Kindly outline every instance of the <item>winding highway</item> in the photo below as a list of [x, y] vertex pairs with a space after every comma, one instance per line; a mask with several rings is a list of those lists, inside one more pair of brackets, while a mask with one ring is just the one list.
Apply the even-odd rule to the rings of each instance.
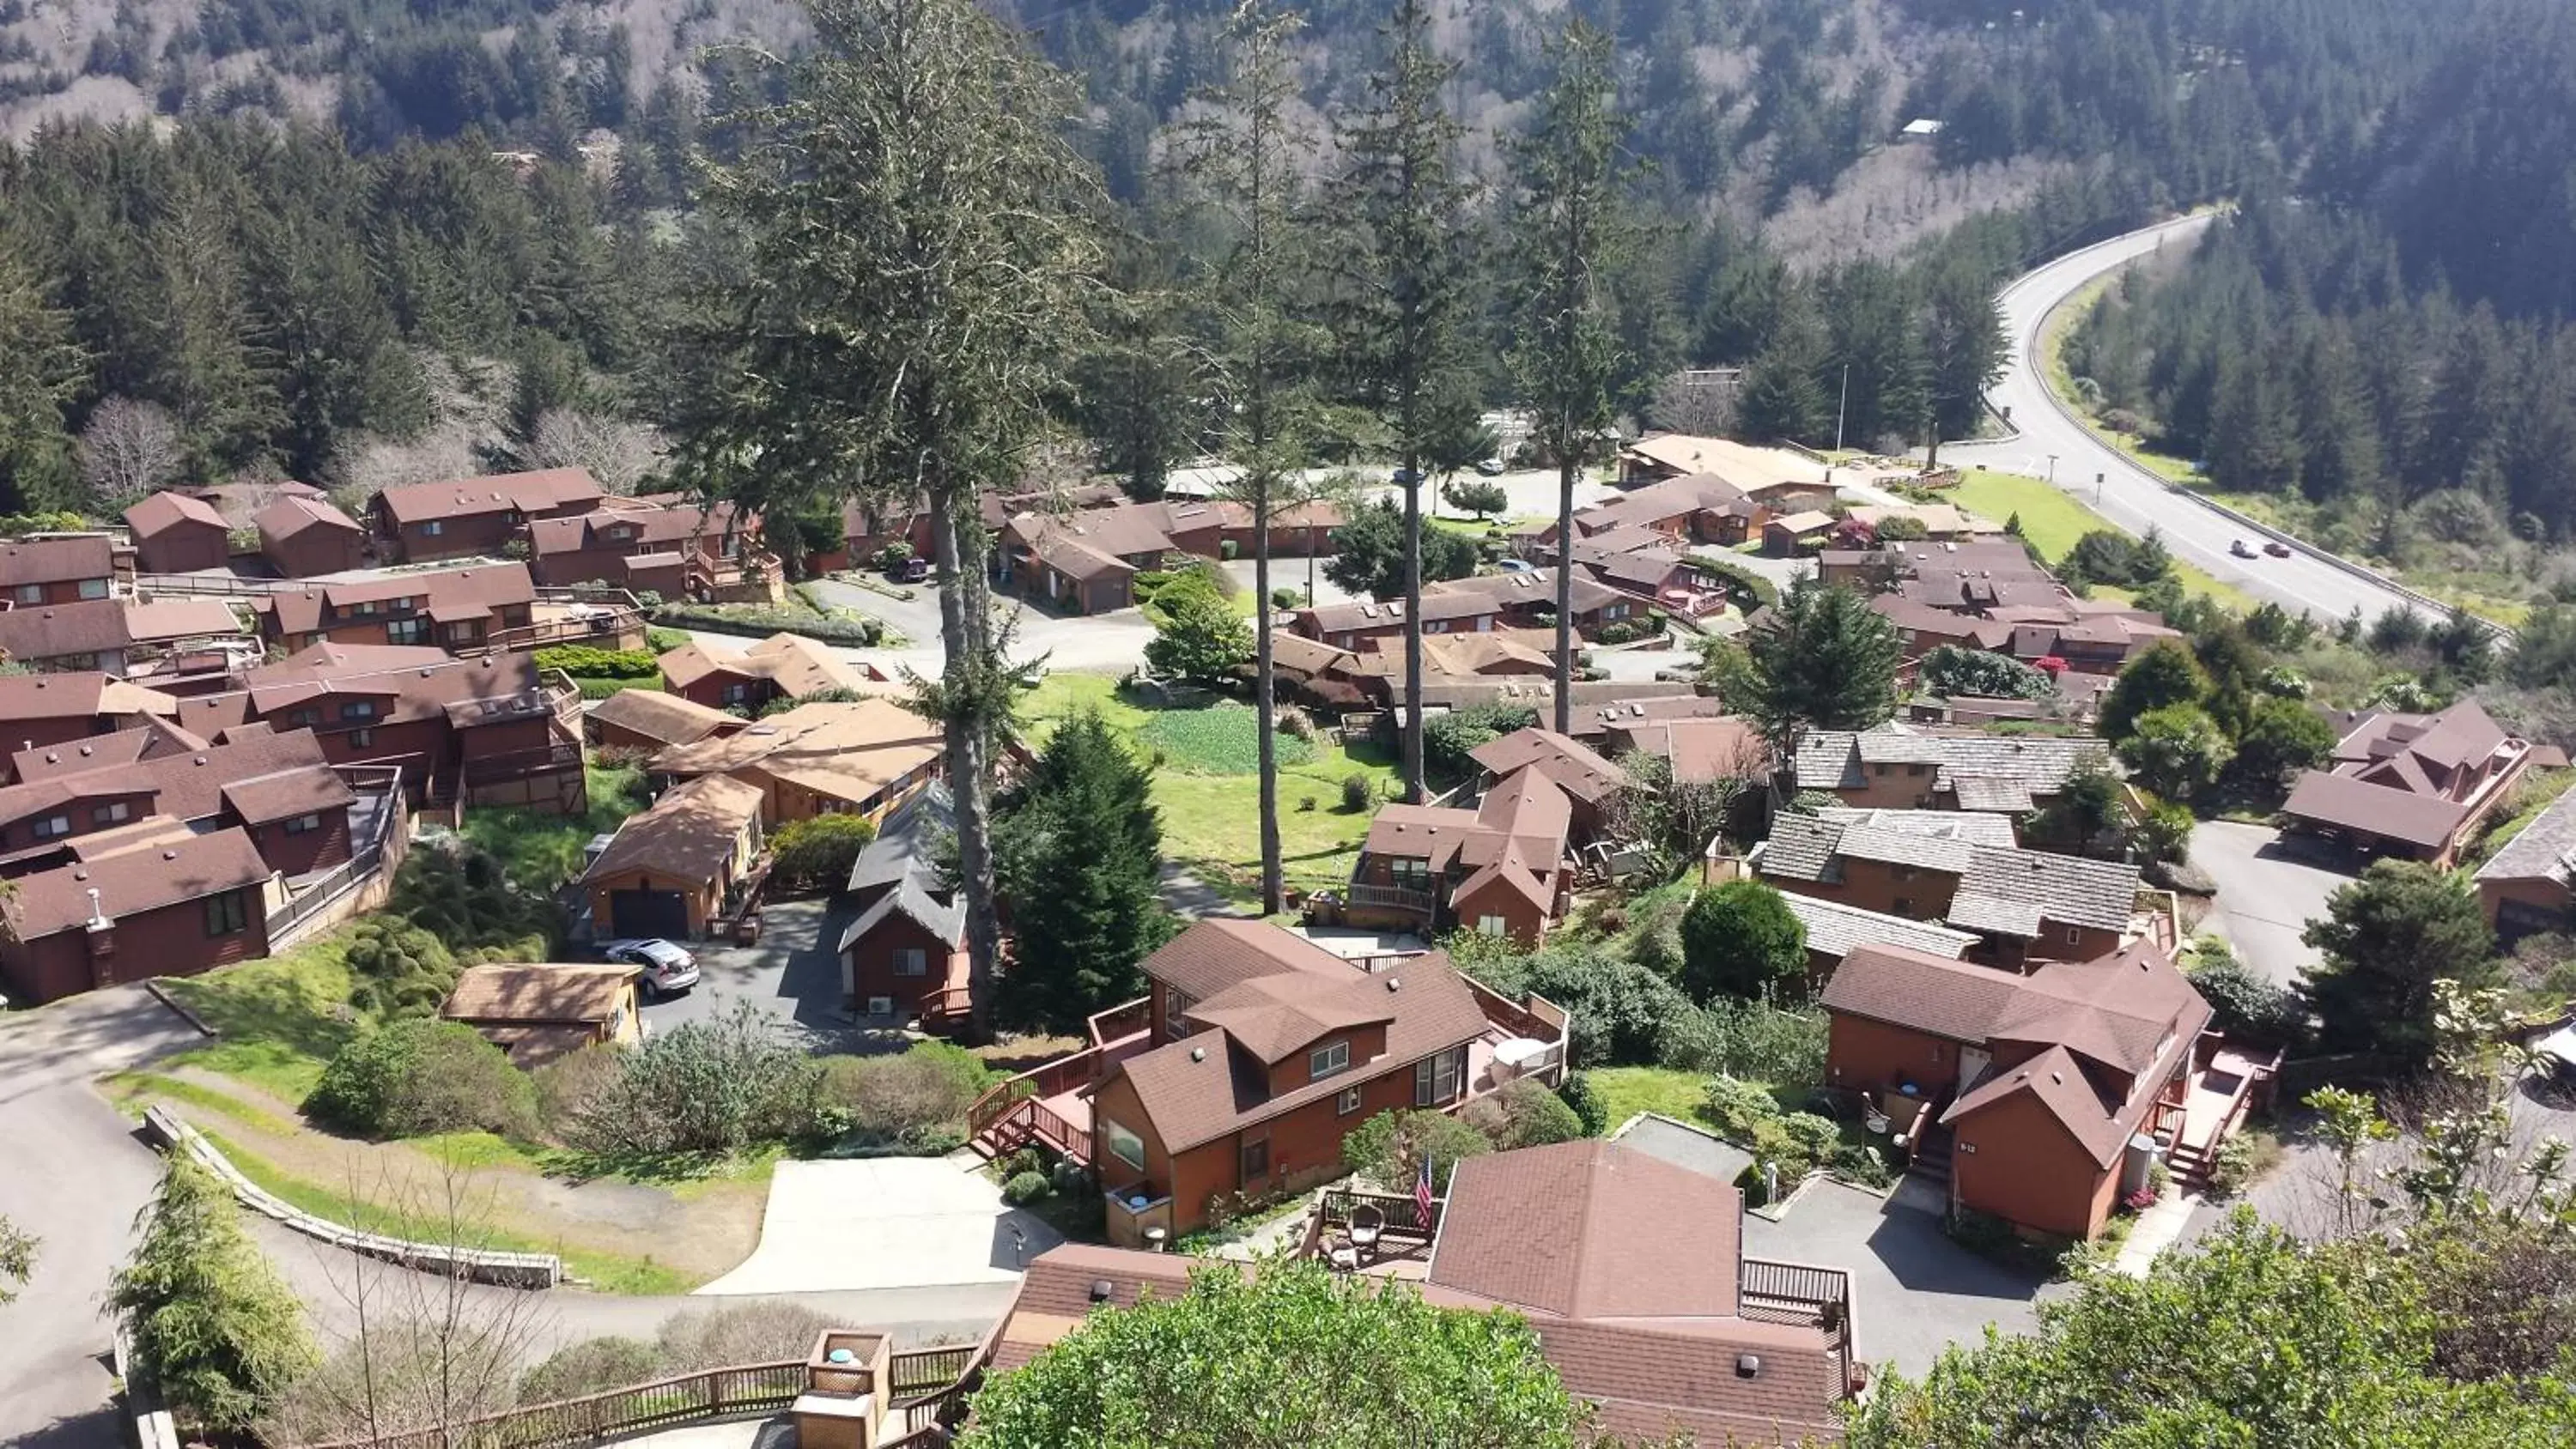
[[2011, 351], [2005, 374], [1987, 396], [2018, 432], [2014, 438], [1944, 445], [1942, 461], [2045, 478], [2125, 531], [2141, 536], [2152, 526], [2177, 557], [2255, 596], [2333, 622], [2357, 608], [2369, 619], [2393, 607], [2425, 608], [2425, 602], [2392, 582], [2289, 539], [2291, 557], [2236, 558], [2230, 546], [2239, 539], [2258, 550], [2268, 537], [2166, 481], [2094, 435], [2050, 389], [2039, 356], [2039, 336], [2049, 314], [2095, 280], [2169, 248], [2185, 248], [2195, 242], [2213, 218], [2203, 213], [2135, 231], [2058, 258], [2018, 279], [2001, 294]]

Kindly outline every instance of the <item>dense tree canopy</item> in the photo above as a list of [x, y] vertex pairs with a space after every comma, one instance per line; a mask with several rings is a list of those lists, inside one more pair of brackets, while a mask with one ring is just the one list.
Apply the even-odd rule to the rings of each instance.
[[1895, 708], [1895, 674], [1902, 657], [1902, 642], [1888, 618], [1870, 609], [1862, 595], [1842, 585], [1825, 585], [1810, 575], [1802, 577], [1783, 595], [1769, 622], [1746, 636], [1759, 681], [1752, 711], [1775, 741], [1785, 740], [1799, 727], [1835, 730], [1865, 730], [1889, 719]]
[[2436, 1044], [2434, 983], [2445, 979], [2476, 985], [2490, 975], [2493, 938], [2467, 877], [2419, 863], [2383, 860], [2329, 898], [2327, 917], [2309, 923], [2301, 939], [2324, 954], [2322, 963], [2309, 972], [2308, 992], [2321, 1026], [2321, 1041], [2329, 1050], [2379, 1053], [2401, 1070], [2416, 1070], [2430, 1061]]
[[1172, 921], [1160, 901], [1161, 827], [1147, 772], [1096, 714], [1083, 714], [1057, 727], [1019, 791], [1004, 801], [997, 842], [1000, 881], [1012, 905], [1014, 937], [1006, 1014], [1055, 1030], [1078, 1030], [1090, 1014], [1142, 994], [1141, 961], [1171, 935]]

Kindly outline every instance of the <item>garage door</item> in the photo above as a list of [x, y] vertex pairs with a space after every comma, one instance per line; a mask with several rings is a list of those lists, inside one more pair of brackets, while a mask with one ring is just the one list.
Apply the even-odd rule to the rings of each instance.
[[620, 890], [612, 893], [612, 931], [616, 937], [683, 939], [689, 934], [685, 898], [678, 892], [642, 890]]

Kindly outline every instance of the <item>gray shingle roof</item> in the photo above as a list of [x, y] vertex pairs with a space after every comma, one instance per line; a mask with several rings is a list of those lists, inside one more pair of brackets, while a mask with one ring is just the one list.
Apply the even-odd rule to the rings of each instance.
[[2571, 856], [2576, 856], [2576, 790], [2565, 793], [2513, 837], [2474, 874], [2477, 880], [2546, 879], [2565, 885], [2571, 880]]
[[1817, 811], [1819, 818], [1840, 823], [1951, 840], [2004, 849], [2017, 848], [2018, 842], [2012, 822], [1997, 817], [1956, 811], [1829, 807]]
[[1989, 812], [1996, 815], [2026, 813], [2036, 808], [2029, 782], [2020, 779], [1974, 775], [1956, 775], [1948, 781], [1959, 812]]
[[1806, 928], [1806, 943], [1810, 952], [1840, 959], [1861, 948], [1876, 945], [1893, 946], [1954, 960], [1979, 939], [1974, 934], [1875, 912], [1816, 897], [1784, 892], [1781, 899]]
[[1860, 787], [1863, 782], [1854, 733], [1841, 731], [1810, 731], [1798, 737], [1793, 760], [1793, 767], [1799, 789], [1833, 790]]
[[2025, 781], [2031, 794], [2055, 794], [2084, 759], [2091, 758], [2108, 765], [2108, 749], [2100, 739], [2070, 739], [2041, 736], [1998, 736], [1964, 735], [1940, 737], [1942, 773], [1936, 787], [1952, 787], [1956, 777], [1971, 776]]
[[2140, 873], [2137, 866], [2033, 851], [1978, 848], [1955, 893], [1947, 919], [1952, 926], [2031, 937], [2038, 934], [2040, 920], [2113, 931], [2125, 930], [2134, 912]]
[[1807, 881], [1823, 881], [1832, 877], [1834, 852], [1843, 832], [1842, 824], [1792, 812], [1783, 812], [1775, 817], [1769, 837], [1763, 844], [1760, 870], [1765, 876]]
[[953, 801], [945, 782], [935, 781], [887, 814], [876, 838], [864, 848], [855, 862], [846, 888], [853, 893], [900, 884], [908, 878], [927, 879], [936, 868], [935, 853], [943, 836], [954, 836]]
[[963, 944], [963, 907], [934, 898], [919, 877], [909, 877], [877, 901], [871, 908], [851, 923], [839, 939], [838, 948], [845, 952], [897, 913], [908, 917], [953, 947]]

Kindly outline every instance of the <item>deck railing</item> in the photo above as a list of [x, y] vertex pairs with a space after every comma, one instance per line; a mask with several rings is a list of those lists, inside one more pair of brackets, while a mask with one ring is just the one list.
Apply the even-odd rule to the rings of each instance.
[[1410, 911], [1428, 917], [1436, 910], [1436, 897], [1431, 889], [1352, 882], [1343, 887], [1344, 899], [1353, 906]]
[[1150, 994], [1091, 1015], [1088, 1022], [1089, 1038], [1094, 1048], [1105, 1048], [1110, 1044], [1152, 1027], [1152, 999]]
[[1381, 1218], [1381, 1240], [1416, 1246], [1429, 1243], [1436, 1237], [1445, 1212], [1445, 1199], [1433, 1198], [1428, 1227], [1421, 1224], [1419, 1200], [1409, 1195], [1382, 1193], [1356, 1189], [1335, 1188], [1324, 1191], [1316, 1216], [1316, 1230], [1319, 1235], [1348, 1227], [1353, 1212], [1362, 1207], [1374, 1208]]
[[587, 617], [558, 619], [493, 630], [483, 639], [475, 642], [469, 649], [493, 652], [522, 651], [559, 644], [610, 641], [640, 635], [645, 623], [640, 609], [624, 606], [606, 606], [598, 613]]
[[1844, 1270], [1816, 1265], [1746, 1258], [1739, 1259], [1739, 1314], [1746, 1319], [1821, 1329], [1835, 1362], [1838, 1382], [1846, 1395], [1852, 1391], [1854, 1326], [1849, 1274]]
[[407, 840], [408, 811], [403, 789], [403, 772], [398, 766], [350, 765], [334, 769], [353, 789], [365, 793], [382, 793], [382, 801], [375, 815], [375, 829], [368, 839], [354, 842], [351, 858], [307, 882], [303, 889], [266, 917], [265, 928], [272, 954], [292, 945], [306, 922], [380, 874], [399, 866]]

